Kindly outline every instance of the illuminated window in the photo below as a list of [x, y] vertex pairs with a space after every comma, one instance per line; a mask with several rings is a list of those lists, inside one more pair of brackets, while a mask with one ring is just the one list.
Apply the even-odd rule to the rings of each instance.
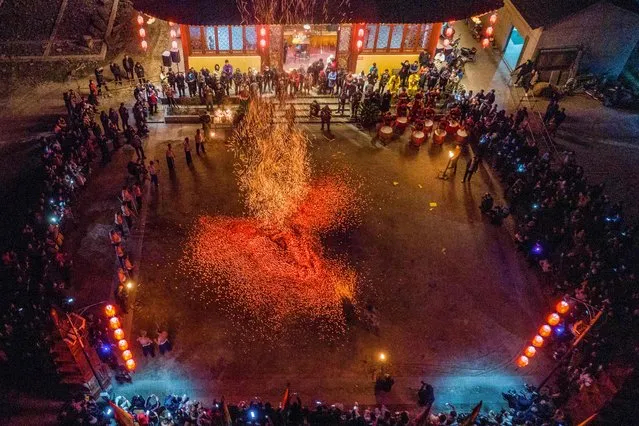
[[400, 49], [401, 47], [402, 40], [404, 31], [404, 25], [394, 25], [393, 28], [391, 37], [390, 42], [390, 48], [393, 49]]
[[420, 47], [419, 40], [420, 42], [419, 35], [419, 25], [415, 24], [410, 24], [406, 26], [406, 32], [404, 40], [404, 44], [403, 49], [408, 51], [413, 50], [418, 50]]
[[368, 37], [366, 43], [366, 49], [374, 49], [375, 37], [377, 28], [377, 24], [371, 24], [367, 25], [367, 31]]
[[380, 25], [379, 28], [378, 36], [377, 38], [376, 49], [385, 49], [389, 46], [388, 45], [390, 30], [390, 26], [388, 25]]
[[207, 49], [210, 50], [216, 50], [216, 44], [215, 39], [216, 41], [215, 27], [206, 27], [206, 41]]
[[220, 51], [226, 51], [230, 50], [230, 35], [228, 26], [218, 26], [217, 29], [218, 45]]
[[422, 48], [426, 48], [428, 47], [428, 43], [432, 29], [432, 24], [427, 24], [422, 26], [423, 36], [421, 46]]
[[245, 29], [245, 41], [247, 50], [256, 50], [257, 48], [257, 36], [256, 27], [254, 26], [246, 26]]
[[232, 26], [231, 28], [232, 40], [232, 49], [235, 50], [243, 50], [244, 46], [243, 31], [242, 26]]
[[189, 29], [190, 40], [191, 48], [195, 50], [202, 50], [203, 48], [201, 38], [201, 27], [197, 26], [190, 26]]

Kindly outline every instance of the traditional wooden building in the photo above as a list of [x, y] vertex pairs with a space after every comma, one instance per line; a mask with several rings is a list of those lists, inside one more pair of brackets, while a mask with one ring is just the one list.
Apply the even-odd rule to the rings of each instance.
[[249, 67], [261, 69], [264, 65], [284, 69], [305, 66], [321, 58], [325, 61], [331, 56], [341, 66], [352, 72], [367, 70], [375, 62], [380, 70], [397, 69], [403, 60], [415, 61], [424, 49], [432, 54], [437, 47], [443, 23], [463, 19], [503, 7], [503, 0], [435, 0], [427, 1], [351, 0], [328, 0], [311, 2], [312, 9], [292, 16], [284, 11], [275, 11], [266, 18], [257, 18], [264, 13], [253, 13], [264, 0], [245, 0], [213, 2], [209, 0], [135, 0], [135, 7], [148, 14], [180, 25], [183, 57], [187, 67], [213, 69], [215, 64], [222, 66], [227, 58], [235, 67], [245, 70]]

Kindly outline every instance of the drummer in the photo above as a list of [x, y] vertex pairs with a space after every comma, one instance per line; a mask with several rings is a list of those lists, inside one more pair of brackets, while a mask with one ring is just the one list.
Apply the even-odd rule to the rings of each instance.
[[458, 104], [456, 103], [454, 103], [452, 107], [449, 111], [449, 114], [451, 118], [457, 121], [459, 121], [459, 120], [461, 116], [461, 110]]
[[398, 117], [407, 117], [408, 113], [408, 103], [400, 100], [398, 103], [396, 108]]
[[387, 111], [382, 117], [383, 126], [390, 126], [390, 127], [394, 126], [396, 118], [395, 114], [394, 116], [390, 111]]
[[398, 103], [402, 103], [403, 102], [407, 104], [409, 100], [409, 97], [407, 91], [405, 87], [402, 87], [402, 88], [399, 94], [398, 95]]

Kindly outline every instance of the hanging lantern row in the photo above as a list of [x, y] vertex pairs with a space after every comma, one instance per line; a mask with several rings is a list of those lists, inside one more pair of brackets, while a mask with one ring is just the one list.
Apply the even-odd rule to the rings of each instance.
[[117, 344], [118, 348], [122, 353], [121, 355], [125, 363], [126, 368], [130, 371], [134, 371], [136, 366], [135, 362], [133, 359], [133, 355], [125, 338], [125, 334], [121, 327], [121, 323], [114, 306], [109, 304], [105, 306], [104, 312], [109, 320], [109, 326], [113, 331], [113, 336]]
[[267, 38], [268, 40], [268, 32], [266, 27], [264, 26], [263, 26], [259, 28], [259, 47], [263, 49], [265, 49], [268, 43]]
[[552, 327], [559, 325], [561, 321], [561, 316], [567, 313], [570, 309], [570, 305], [566, 301], [562, 300], [555, 306], [555, 312], [551, 313], [546, 319], [546, 323], [539, 328], [538, 333], [532, 340], [530, 345], [525, 348], [522, 355], [518, 357], [516, 362], [518, 366], [522, 368], [527, 366], [532, 358], [534, 357], [538, 349], [544, 346], [545, 342], [545, 338], [549, 338], [552, 333]]
[[489, 20], [489, 25], [484, 32], [485, 38], [482, 39], [482, 47], [485, 48], [489, 47], [492, 38], [494, 33], [494, 26], [496, 23], [498, 18], [496, 13], [494, 13], [490, 15]]
[[140, 27], [138, 31], [138, 34], [141, 40], [140, 44], [143, 50], [146, 51], [148, 47], [148, 43], [145, 39], [146, 35], [146, 31], [144, 27], [145, 19], [143, 15], [139, 14], [137, 17], [137, 22]]
[[355, 43], [358, 53], [359, 51], [360, 53], [363, 48], [364, 44], [365, 30], [365, 24], [360, 24], [358, 27], [355, 40], [356, 40]]

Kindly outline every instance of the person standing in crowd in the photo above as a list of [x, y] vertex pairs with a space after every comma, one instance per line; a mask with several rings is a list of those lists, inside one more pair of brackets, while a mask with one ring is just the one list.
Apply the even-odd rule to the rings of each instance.
[[200, 153], [200, 149], [204, 155], [205, 151], [204, 144], [204, 139], [202, 135], [201, 129], [197, 129], [196, 132], [195, 137], [196, 153], [199, 157]]
[[133, 136], [132, 134], [131, 144], [135, 150], [138, 160], [142, 160], [146, 158], [144, 153], [142, 140], [137, 132], [134, 132]]
[[400, 84], [403, 88], [407, 86], [407, 82], [410, 71], [410, 64], [408, 60], [405, 60], [401, 65], [401, 67], [399, 73], [400, 80]]
[[126, 238], [127, 234], [125, 234], [124, 229], [124, 220], [121, 212], [117, 211], [115, 214], [114, 221], [114, 229]]
[[176, 83], [178, 91], [179, 97], [185, 97], [185, 88], [186, 80], [185, 76], [183, 72], [179, 71], [176, 77]]
[[134, 70], [136, 75], [138, 79], [139, 84], [144, 84], [145, 82], [145, 70], [141, 63], [137, 62], [135, 65]]
[[558, 128], [565, 120], [566, 118], [565, 108], [561, 108], [561, 110], [556, 112], [554, 116], [551, 121], [551, 125], [550, 133], [553, 137], [555, 135]]
[[187, 136], [184, 140], [183, 147], [185, 155], [186, 162], [188, 166], [192, 166], [192, 157], [191, 152], [190, 141], [188, 137]]
[[174, 170], [174, 166], [175, 156], [173, 151], [172, 150], [172, 145], [169, 143], [165, 154], [167, 163], [167, 166], [170, 172]]
[[191, 67], [188, 72], [186, 76], [186, 81], [188, 88], [190, 97], [195, 97], [197, 93], [197, 73], [194, 68]]
[[141, 346], [143, 354], [145, 358], [150, 355], [153, 358], [155, 355], [154, 344], [153, 340], [148, 337], [146, 330], [140, 330], [140, 336], [136, 339]]
[[158, 332], [158, 336], [155, 341], [157, 343], [159, 351], [161, 355], [172, 350], [172, 346], [169, 340], [169, 335], [167, 331], [165, 330], [161, 330], [159, 331]]
[[520, 80], [532, 72], [534, 66], [533, 62], [529, 58], [525, 63], [521, 64], [514, 69], [513, 73], [517, 71], [518, 71], [518, 74], [514, 84], [517, 85], [519, 84]]
[[324, 127], [326, 123], [327, 130], [330, 134], [330, 125], [332, 116], [332, 112], [328, 104], [324, 104], [326, 105], [321, 109], [320, 115], [321, 121], [321, 129], [323, 132], [324, 128]]
[[544, 124], [549, 124], [550, 120], [554, 118], [556, 114], [559, 110], [559, 105], [557, 101], [553, 99], [552, 98], [549, 104], [546, 109], [543, 119]]
[[126, 74], [128, 80], [132, 80], [134, 77], [134, 63], [133, 59], [129, 56], [125, 55], [122, 61], [122, 64]]
[[342, 90], [339, 96], [339, 102], [337, 112], [337, 114], [345, 115], [345, 105], [347, 101], [348, 97], [347, 91], [343, 90]]
[[467, 162], [465, 173], [463, 178], [461, 183], [470, 182], [472, 175], [477, 171], [479, 166], [480, 160], [478, 156], [473, 156], [471, 160]]
[[380, 78], [378, 88], [378, 92], [380, 93], [384, 93], [385, 88], [390, 78], [389, 70], [385, 69]]
[[351, 101], [351, 118], [353, 119], [357, 119], [357, 116], [360, 104], [361, 101], [363, 96], [362, 92], [359, 88], [352, 94]]
[[151, 182], [156, 188], [159, 186], [159, 182], [158, 175], [159, 172], [154, 161], [150, 161], [148, 171], [150, 176]]
[[121, 209], [122, 215], [127, 225], [128, 230], [131, 231], [131, 230], [133, 226], [133, 217], [134, 213], [133, 212], [124, 201], [123, 201], [121, 205]]
[[140, 209], [142, 206], [142, 189], [140, 185], [141, 184], [135, 183], [132, 186], [132, 194], [135, 199], [137, 209]]
[[121, 103], [118, 112], [120, 116], [121, 121], [123, 130], [127, 130], [130, 127], [128, 123], [129, 121], [129, 114], [128, 110], [124, 104], [125, 103]]
[[118, 64], [114, 63], [116, 62], [111, 62], [110, 65], [110, 70], [112, 73], [114, 77], [115, 83], [117, 85], [122, 85], [122, 73], [121, 69]]
[[109, 115], [109, 119], [113, 125], [115, 125], [116, 128], [119, 132], [121, 130], [119, 124], [119, 115], [112, 107], [111, 109], [110, 107], [108, 117]]

